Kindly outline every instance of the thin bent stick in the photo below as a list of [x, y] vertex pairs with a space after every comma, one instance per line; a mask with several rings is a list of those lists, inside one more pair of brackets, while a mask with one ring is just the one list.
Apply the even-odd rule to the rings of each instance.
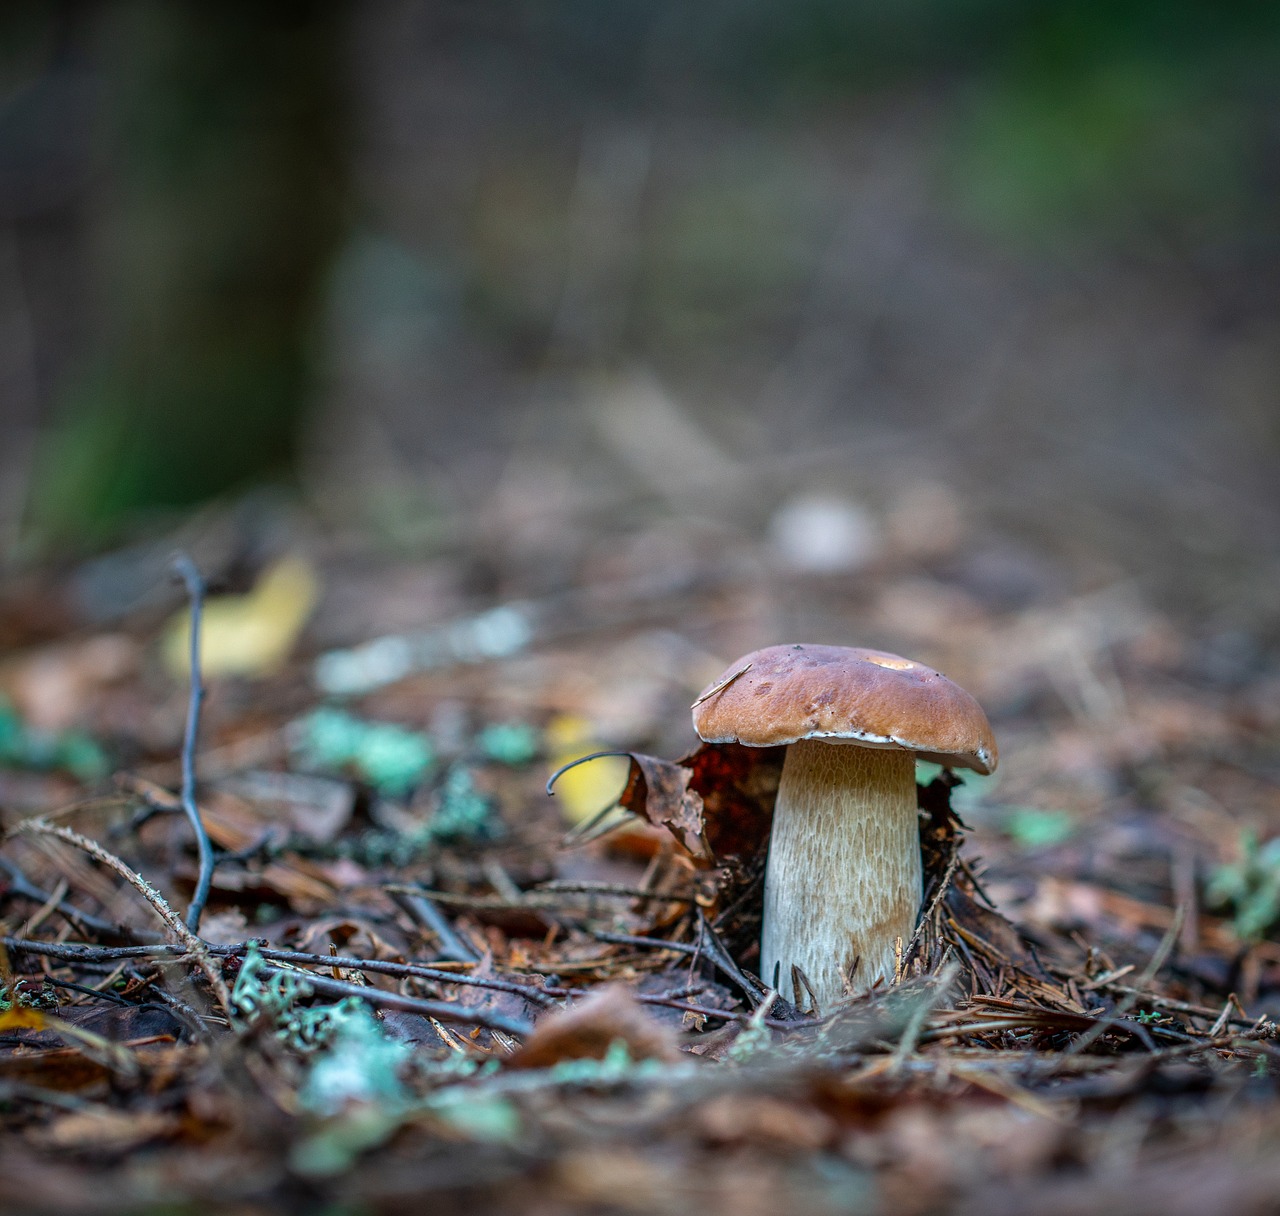
[[599, 930], [584, 926], [582, 931], [597, 940], [605, 943], [627, 945], [672, 951], [691, 956], [696, 955], [700, 949], [695, 945], [647, 936], [640, 936]]
[[157, 913], [164, 924], [186, 951], [192, 955], [208, 979], [220, 1003], [230, 1016], [230, 994], [204, 943], [180, 919], [156, 889], [119, 858], [91, 839], [69, 828], [38, 819], [29, 819], [21, 822], [11, 829], [10, 835], [45, 835], [54, 837], [79, 849], [112, 870], [136, 889]]
[[182, 778], [181, 799], [182, 807], [196, 836], [199, 861], [198, 879], [187, 914], [186, 926], [193, 934], [198, 932], [203, 911], [209, 895], [215, 862], [212, 845], [195, 799], [195, 758], [201, 706], [204, 696], [200, 663], [200, 632], [205, 589], [203, 578], [192, 559], [186, 553], [180, 553], [174, 558], [173, 569], [184, 581], [190, 602], [191, 623], [189, 641], [190, 691], [187, 717], [181, 756]]
[[582, 894], [614, 896], [653, 902], [696, 903], [696, 895], [669, 893], [610, 883], [553, 880], [540, 884], [531, 890], [533, 894]]
[[[479, 1026], [523, 1038], [532, 1033], [533, 1025], [523, 1019], [509, 1017], [494, 1011], [468, 1007], [452, 1003], [408, 996], [365, 985], [359, 985], [306, 972], [304, 977], [316, 994], [337, 999], [355, 997], [373, 1006], [417, 1013], [446, 1022]], [[262, 963], [263, 970], [270, 973], [304, 974], [267, 963]]]
[[749, 1004], [754, 1008], [758, 1006], [768, 990], [762, 984], [757, 986], [748, 979], [726, 950], [715, 929], [710, 923], [700, 907], [696, 907], [699, 945], [705, 947], [708, 960], [720, 971], [735, 983], [747, 998]]

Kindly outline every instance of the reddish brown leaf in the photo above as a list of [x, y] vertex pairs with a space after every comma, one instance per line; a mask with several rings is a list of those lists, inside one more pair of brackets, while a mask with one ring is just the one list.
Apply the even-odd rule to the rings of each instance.
[[631, 754], [631, 774], [619, 802], [654, 825], [667, 829], [692, 857], [708, 865], [726, 856], [749, 856], [755, 853], [767, 837], [786, 748], [748, 748], [733, 744], [703, 744], [693, 753], [673, 762], [641, 754]]
[[547, 1068], [565, 1060], [590, 1058], [602, 1060], [613, 1042], [624, 1042], [632, 1059], [676, 1060], [680, 1055], [674, 1031], [657, 1021], [636, 1000], [629, 989], [621, 985], [606, 985], [569, 1009], [556, 1011], [541, 1020], [528, 1040], [506, 1063], [512, 1068]]
[[752, 857], [768, 838], [786, 747], [755, 748], [734, 744], [704, 744], [679, 762], [691, 769], [690, 788], [702, 797], [707, 822], [706, 836], [716, 858]]
[[697, 859], [710, 862], [711, 852], [704, 835], [703, 800], [688, 788], [693, 774], [683, 761], [672, 762], [642, 754], [632, 754], [628, 782], [619, 800], [622, 806], [646, 819], [655, 826], [667, 829], [686, 850]]

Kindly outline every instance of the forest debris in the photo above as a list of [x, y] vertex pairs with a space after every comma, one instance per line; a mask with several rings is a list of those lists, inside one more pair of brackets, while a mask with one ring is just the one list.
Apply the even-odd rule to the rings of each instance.
[[[344, 760], [345, 773], [303, 773], [289, 730], [318, 707], [296, 680], [213, 689], [199, 807], [222, 850], [203, 950], [221, 976], [289, 989], [288, 1012], [257, 1021], [237, 1009], [233, 1034], [196, 1004], [205, 988], [191, 949], [116, 924], [139, 911], [113, 871], [49, 836], [25, 836], [0, 863], [0, 910], [11, 927], [32, 922], [10, 948], [23, 998], [61, 1002], [45, 1012], [130, 1054], [139, 1072], [130, 1079], [39, 1030], [10, 1029], [0, 1047], [0, 1129], [6, 1133], [5, 1203], [45, 1161], [69, 1178], [110, 1178], [117, 1207], [159, 1178], [180, 1200], [235, 1175], [249, 1206], [325, 1178], [325, 1199], [389, 1212], [456, 1185], [495, 1211], [544, 1203], [727, 1212], [994, 1209], [997, 1184], [1060, 1193], [1126, 1164], [1235, 1152], [1262, 1161], [1280, 1140], [1266, 1101], [1280, 1051], [1267, 1020], [1280, 980], [1273, 929], [1245, 957], [1229, 921], [1201, 915], [1201, 935], [1157, 974], [1143, 972], [1153, 945], [1235, 837], [1235, 808], [1254, 808], [1261, 840], [1273, 834], [1272, 750], [1249, 695], [1207, 694], [1191, 675], [1151, 674], [1128, 641], [1105, 638], [1088, 653], [1087, 681], [1054, 651], [1072, 708], [1030, 659], [1000, 713], [1023, 768], [959, 803], [973, 830], [959, 823], [945, 773], [919, 791], [926, 882], [918, 934], [903, 946], [902, 984], [847, 1001], [826, 1021], [797, 1015], [757, 986], [760, 876], [782, 751], [710, 744], [674, 762], [636, 752], [618, 760], [613, 786], [585, 798], [592, 816], [618, 794], [649, 847], [641, 862], [580, 835], [564, 848], [562, 807], [536, 793], [563, 720], [578, 723], [579, 743], [618, 739], [660, 750], [675, 738], [665, 726], [703, 684], [680, 649], [642, 697], [600, 658], [601, 630], [617, 625], [584, 591], [573, 608], [592, 639], [503, 664], [427, 675], [342, 713], [360, 725], [394, 721], [446, 761], [388, 795], [371, 767]], [[934, 597], [913, 619], [932, 652], [961, 664], [1023, 616], [964, 591], [943, 565], [897, 577], [888, 561], [864, 568], [865, 586], [805, 592], [814, 614]], [[64, 812], [86, 839], [97, 838], [173, 907], [193, 875], [193, 851], [172, 794], [129, 780], [138, 814], [99, 801]], [[88, 690], [84, 721], [155, 774], [166, 734], [129, 716], [149, 698], [140, 674]], [[1164, 755], [1160, 722], [1195, 704], [1214, 721], [1202, 750]], [[703, 654], [741, 626], [721, 589], [698, 599], [708, 626], [684, 645]], [[354, 1015], [374, 1054], [332, 1047], [335, 1010]], [[1220, 1098], [1248, 1086], [1252, 1124], [1220, 1125]], [[39, 811], [90, 792], [68, 782], [41, 785]], [[72, 1144], [80, 1111], [118, 1115]], [[1116, 707], [1130, 707], [1151, 746], [1114, 742], [1136, 733]], [[629, 634], [606, 653], [644, 655], [645, 635]], [[1175, 847], [1192, 858], [1180, 885], [1170, 878]], [[1074, 764], [1093, 782], [1084, 793], [1061, 777]], [[148, 1140], [133, 1115], [168, 1116]], [[931, 977], [960, 968], [945, 1002]], [[1030, 939], [993, 907], [983, 892], [1030, 926]], [[136, 1163], [112, 1162], [136, 1143], [149, 1146]], [[666, 600], [650, 607], [684, 638]], [[604, 717], [605, 689], [629, 711]], [[874, 626], [895, 637], [892, 612]], [[612, 679], [583, 677], [597, 663]]]
[[[355, 806], [356, 794], [349, 782], [315, 775], [264, 770], [252, 770], [223, 778], [217, 782], [217, 788], [245, 800], [270, 824], [283, 818], [289, 829], [313, 841], [324, 843], [334, 840], [347, 825]], [[212, 817], [206, 812], [209, 829], [213, 835]], [[252, 839], [245, 839], [240, 847], [248, 846]]]
[[101, 688], [122, 681], [136, 673], [141, 648], [136, 641], [124, 634], [108, 633], [94, 636], [81, 641], [53, 644], [10, 659], [0, 666], [0, 692], [7, 694], [30, 728], [48, 734], [58, 734], [81, 724], [86, 703]]
[[508, 1067], [519, 1069], [547, 1068], [567, 1060], [605, 1058], [614, 1043], [623, 1043], [631, 1060], [654, 1060], [672, 1062], [681, 1057], [674, 1032], [653, 1018], [623, 985], [612, 984], [601, 987], [572, 1007], [548, 1015], [541, 1019], [525, 1043], [507, 1062]]
[[830, 1117], [810, 1107], [767, 1096], [736, 1094], [721, 1095], [699, 1106], [694, 1113], [695, 1125], [701, 1135], [716, 1144], [761, 1144], [786, 1147], [806, 1151], [817, 1151], [830, 1144], [836, 1133], [836, 1124]]
[[28, 1137], [34, 1144], [47, 1149], [68, 1150], [79, 1153], [126, 1153], [156, 1139], [176, 1135], [181, 1123], [174, 1115], [161, 1111], [135, 1110], [126, 1111], [100, 1107], [92, 1108], [60, 1116], [44, 1127], [28, 1132]]

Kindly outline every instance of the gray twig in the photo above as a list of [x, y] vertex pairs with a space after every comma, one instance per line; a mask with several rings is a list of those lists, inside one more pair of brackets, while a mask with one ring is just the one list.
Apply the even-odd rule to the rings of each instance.
[[[56, 902], [55, 911], [80, 932], [89, 931], [117, 938], [123, 937], [145, 942], [163, 941], [163, 936], [148, 930], [139, 929], [113, 922], [84, 911], [64, 899]], [[42, 906], [52, 900], [52, 894], [31, 882], [19, 868], [4, 857], [0, 857], [0, 875], [4, 876], [7, 893], [35, 903]]]
[[[583, 991], [575, 989], [548, 989], [491, 976], [483, 977], [445, 971], [414, 963], [400, 963], [387, 960], [370, 960], [279, 949], [259, 945], [261, 956], [268, 961], [360, 971], [403, 978], [417, 978], [440, 984], [482, 988], [518, 996], [534, 1005], [553, 1006], [560, 995], [583, 995]], [[184, 955], [182, 946], [161, 945], [108, 947], [77, 943], [46, 942], [5, 936], [0, 941], [10, 951], [47, 957], [70, 963], [112, 962], [124, 959], [164, 959]], [[242, 955], [250, 943], [243, 943], [206, 946], [207, 954], [219, 958]]]
[[191, 621], [189, 643], [190, 691], [181, 757], [182, 777], [181, 800], [183, 809], [196, 836], [199, 862], [198, 878], [186, 918], [186, 925], [193, 933], [197, 932], [210, 889], [215, 863], [213, 848], [195, 799], [195, 760], [201, 707], [204, 696], [200, 662], [200, 634], [205, 591], [205, 584], [198, 568], [187, 554], [180, 553], [174, 558], [173, 569], [183, 579], [190, 602]]
[[692, 956], [698, 954], [698, 947], [692, 944], [647, 936], [639, 936], [596, 929], [584, 926], [583, 930], [588, 936], [605, 943], [636, 946], [644, 948], [673, 951]]
[[437, 938], [440, 958], [459, 962], [472, 963], [479, 961], [480, 953], [457, 933], [435, 903], [425, 895], [401, 891], [392, 892], [392, 897], [409, 915], [414, 921], [428, 929]]
[[[532, 1024], [523, 1019], [509, 1017], [498, 1012], [441, 1001], [406, 996], [378, 988], [341, 981], [307, 972], [304, 978], [316, 994], [337, 999], [355, 997], [376, 1008], [390, 1008], [434, 1018], [443, 1022], [480, 1026], [522, 1038], [532, 1033]], [[264, 962], [262, 966], [265, 972], [296, 975], [300, 973]]]

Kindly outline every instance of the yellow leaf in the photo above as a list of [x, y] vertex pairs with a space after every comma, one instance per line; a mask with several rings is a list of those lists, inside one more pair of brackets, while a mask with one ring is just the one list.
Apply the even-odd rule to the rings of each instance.
[[[564, 773], [554, 784], [555, 796], [560, 799], [562, 812], [566, 820], [575, 825], [587, 822], [617, 800], [625, 786], [629, 772], [629, 760], [620, 756], [606, 756], [580, 765]], [[576, 759], [607, 749], [604, 744], [592, 738], [590, 723], [576, 715], [562, 714], [551, 720], [546, 729], [546, 740], [554, 771]]]
[[24, 1029], [38, 1031], [46, 1029], [47, 1022], [43, 1014], [35, 1009], [15, 1004], [9, 1009], [0, 1014], [0, 1031]]
[[[212, 597], [205, 604], [202, 622], [200, 658], [202, 673], [211, 677], [234, 675], [253, 677], [269, 675], [282, 667], [317, 601], [319, 588], [317, 575], [311, 563], [300, 556], [285, 556], [266, 568], [249, 594]], [[163, 655], [166, 668], [175, 678], [186, 679], [188, 675], [190, 612], [184, 609], [169, 621], [164, 634]]]

